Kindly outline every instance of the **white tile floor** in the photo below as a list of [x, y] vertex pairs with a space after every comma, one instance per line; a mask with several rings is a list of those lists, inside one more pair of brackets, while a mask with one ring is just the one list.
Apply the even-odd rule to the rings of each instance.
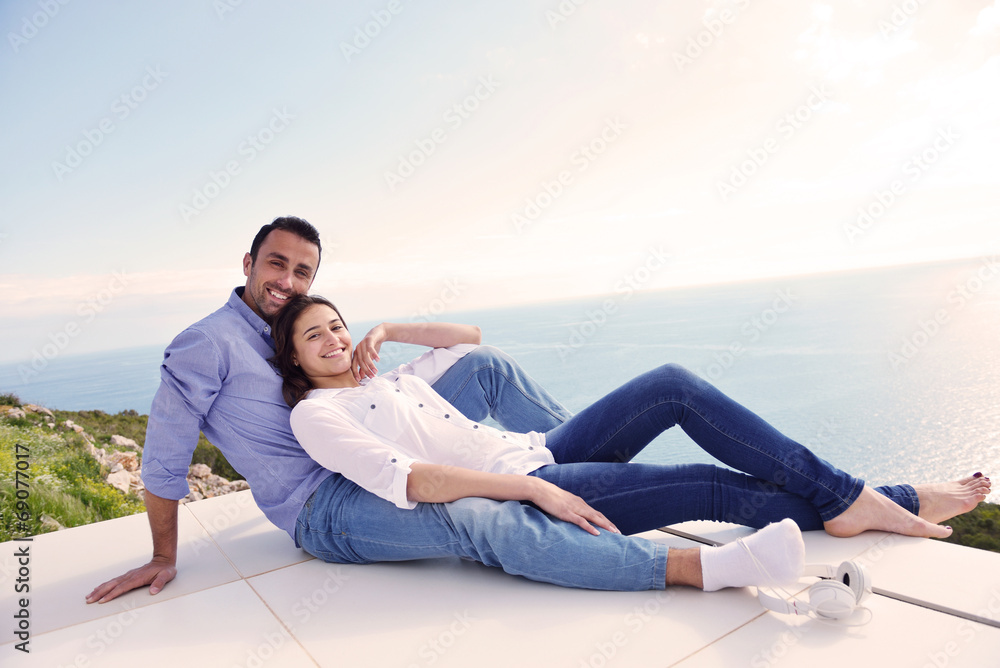
[[[1000, 629], [930, 609], [928, 603], [991, 619], [1000, 619], [1000, 555], [927, 540], [902, 538], [871, 532], [852, 539], [834, 539], [821, 532], [806, 533], [807, 561], [836, 564], [852, 557], [868, 564], [876, 587], [890, 595], [875, 595], [866, 603], [874, 615], [870, 624], [853, 628], [764, 611], [749, 588], [707, 594], [687, 589], [634, 593], [591, 592], [538, 584], [459, 559], [361, 566], [331, 565], [311, 559], [264, 519], [247, 491], [183, 506], [180, 513], [180, 569], [178, 577], [157, 597], [140, 590], [106, 605], [86, 605], [83, 599], [93, 586], [149, 559], [150, 537], [144, 514], [37, 537], [32, 543], [0, 543], [0, 666], [88, 667], [95, 666], [362, 666], [566, 666], [571, 668], [617, 666], [894, 666], [1000, 666]], [[15, 548], [30, 544], [31, 654], [16, 651], [12, 616], [17, 609]], [[729, 525], [694, 522], [671, 528], [699, 540], [731, 541], [749, 530]], [[647, 538], [675, 547], [695, 545], [689, 538], [649, 531]]]

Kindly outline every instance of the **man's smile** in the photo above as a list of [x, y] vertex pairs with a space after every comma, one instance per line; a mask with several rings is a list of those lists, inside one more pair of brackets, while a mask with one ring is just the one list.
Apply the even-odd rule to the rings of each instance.
[[291, 295], [287, 295], [280, 293], [276, 292], [271, 289], [267, 289], [268, 294], [274, 298], [281, 301], [285, 301], [289, 299]]

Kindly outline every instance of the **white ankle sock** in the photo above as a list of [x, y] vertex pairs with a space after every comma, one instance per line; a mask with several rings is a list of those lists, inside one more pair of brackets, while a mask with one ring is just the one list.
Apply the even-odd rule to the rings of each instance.
[[787, 519], [771, 524], [748, 537], [720, 547], [701, 547], [701, 562], [704, 591], [716, 591], [723, 588], [734, 587], [788, 584], [796, 581], [801, 575], [804, 568], [804, 545], [799, 528], [792, 519]]

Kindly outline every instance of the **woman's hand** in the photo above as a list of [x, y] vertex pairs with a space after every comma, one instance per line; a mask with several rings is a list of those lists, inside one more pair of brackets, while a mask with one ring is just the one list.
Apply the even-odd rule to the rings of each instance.
[[379, 373], [375, 363], [379, 361], [379, 352], [382, 344], [387, 340], [388, 335], [384, 322], [371, 329], [363, 339], [356, 344], [353, 352], [351, 369], [356, 381], [360, 382], [364, 378], [373, 378]]
[[603, 514], [589, 506], [582, 498], [564, 490], [553, 484], [539, 478], [531, 478], [540, 483], [529, 500], [545, 512], [567, 522], [575, 524], [594, 535], [600, 535], [594, 525], [614, 533], [622, 533]]

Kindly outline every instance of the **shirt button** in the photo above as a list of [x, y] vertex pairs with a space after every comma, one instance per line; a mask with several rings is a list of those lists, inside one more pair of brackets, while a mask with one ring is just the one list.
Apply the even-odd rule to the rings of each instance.
[[480, 425], [475, 425], [474, 424], [473, 429], [478, 429], [478, 426]]
[[392, 458], [391, 461], [391, 463], [396, 463], [397, 461], [397, 459], [396, 458]]
[[420, 404], [419, 402], [418, 407], [423, 408], [424, 405], [421, 402]]
[[533, 450], [534, 449], [533, 446], [529, 446], [528, 448], [529, 450]]
[[505, 439], [507, 438], [506, 435], [502, 435], [502, 438]]
[[400, 391], [398, 388], [394, 391], [399, 392], [400, 392]]
[[449, 414], [445, 414], [444, 416], [446, 419], [451, 417], [450, 416]]
[[375, 409], [376, 407], [375, 403], [374, 405], [373, 403], [370, 407], [371, 409]]

